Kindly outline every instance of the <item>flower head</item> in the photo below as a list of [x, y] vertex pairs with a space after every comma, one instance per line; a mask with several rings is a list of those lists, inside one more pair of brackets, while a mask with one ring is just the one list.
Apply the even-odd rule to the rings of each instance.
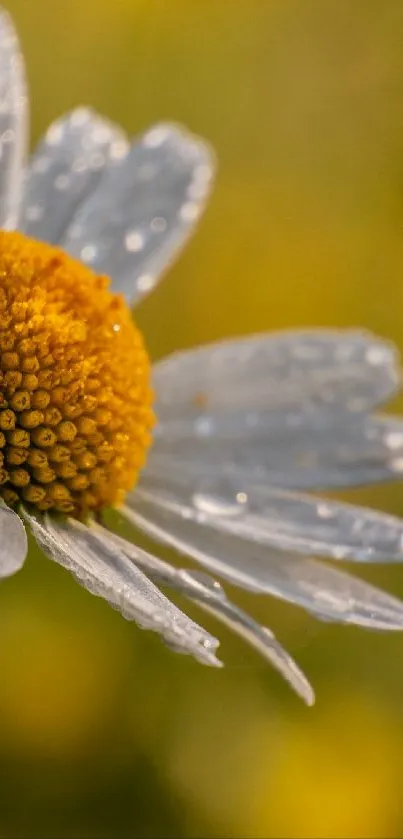
[[55, 247], [28, 238], [19, 233], [2, 231], [0, 235], [0, 339], [1, 391], [0, 422], [1, 495], [8, 504], [28, 503], [40, 511], [51, 510], [78, 515], [99, 510], [123, 500], [124, 494], [133, 487], [139, 468], [143, 465], [154, 419], [151, 407], [150, 366], [141, 335], [136, 328], [123, 298], [108, 291], [109, 281]]
[[390, 344], [361, 331], [310, 330], [246, 337], [175, 354], [153, 366], [152, 375], [144, 343], [128, 308], [155, 285], [194, 228], [208, 196], [214, 172], [214, 157], [206, 143], [174, 125], [159, 124], [131, 143], [119, 128], [84, 107], [56, 120], [25, 167], [26, 95], [23, 64], [12, 23], [4, 11], [0, 16], [0, 384], [0, 576], [6, 577], [22, 567], [27, 549], [26, 525], [47, 555], [70, 571], [89, 591], [104, 598], [140, 626], [158, 632], [171, 647], [217, 667], [217, 641], [169, 601], [157, 587], [161, 583], [179, 591], [243, 636], [271, 662], [310, 705], [314, 692], [299, 668], [270, 632], [229, 601], [221, 585], [204, 571], [175, 568], [105, 526], [102, 513], [113, 505], [130, 524], [226, 580], [252, 592], [267, 593], [299, 605], [319, 618], [387, 630], [403, 629], [403, 603], [315, 557], [366, 562], [403, 560], [403, 521], [385, 514], [304, 493], [387, 480], [403, 471], [403, 420], [371, 413], [395, 392], [401, 379], [396, 352]]

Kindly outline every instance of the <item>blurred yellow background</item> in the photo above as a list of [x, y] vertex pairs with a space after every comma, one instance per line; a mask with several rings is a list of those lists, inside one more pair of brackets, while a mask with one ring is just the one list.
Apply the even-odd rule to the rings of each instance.
[[[33, 142], [56, 116], [79, 103], [91, 104], [134, 133], [161, 119], [173, 119], [208, 137], [216, 147], [221, 166], [215, 195], [197, 235], [157, 292], [140, 305], [137, 316], [155, 358], [177, 347], [203, 342], [225, 335], [297, 325], [362, 325], [403, 344], [403, 2], [396, 0], [8, 0], [25, 50], [30, 82]], [[226, 670], [212, 672], [166, 650], [154, 636], [141, 632], [77, 586], [67, 574], [32, 550], [25, 570], [0, 588], [0, 837], [100, 837], [397, 837], [403, 834], [403, 638], [319, 624], [300, 611], [265, 598], [240, 595], [237, 600], [274, 629], [312, 679], [318, 698], [315, 708], [308, 711], [257, 656], [210, 621], [208, 628], [221, 634]], [[399, 485], [352, 493], [348, 496], [403, 515], [403, 489]], [[366, 577], [403, 596], [403, 568], [363, 569]]]

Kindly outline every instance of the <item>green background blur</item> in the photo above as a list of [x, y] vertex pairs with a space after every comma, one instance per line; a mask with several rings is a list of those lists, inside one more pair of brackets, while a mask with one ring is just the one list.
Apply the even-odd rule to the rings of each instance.
[[[195, 238], [158, 291], [143, 303], [136, 314], [154, 356], [228, 334], [299, 325], [363, 325], [403, 343], [403, 0], [10, 0], [8, 6], [19, 28], [28, 67], [34, 142], [54, 117], [80, 103], [92, 104], [135, 134], [154, 121], [167, 118], [182, 122], [211, 139], [219, 155], [220, 173], [214, 198]], [[77, 586], [67, 574], [32, 550], [25, 570], [0, 588], [0, 837], [397, 837], [403, 835], [403, 637], [321, 625], [299, 610], [262, 598], [238, 594], [238, 601], [274, 629], [312, 679], [318, 698], [316, 707], [308, 711], [261, 659], [210, 620], [207, 628], [220, 634], [226, 669], [217, 673], [171, 653], [153, 636], [140, 631]], [[398, 486], [355, 492], [347, 496], [403, 515], [403, 488]], [[403, 569], [363, 569], [366, 577], [403, 596]]]

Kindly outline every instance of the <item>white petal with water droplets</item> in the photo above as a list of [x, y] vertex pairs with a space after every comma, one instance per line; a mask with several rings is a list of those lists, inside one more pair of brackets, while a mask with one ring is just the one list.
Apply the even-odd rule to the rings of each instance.
[[72, 573], [81, 585], [92, 593], [105, 599], [129, 620], [135, 620], [140, 627], [157, 632], [178, 651], [191, 654], [204, 664], [221, 666], [214, 654], [218, 642], [171, 603], [117, 547], [112, 548], [93, 531], [76, 521], [62, 522], [47, 516], [39, 517], [24, 511], [24, 516], [30, 525], [37, 542], [47, 555]]
[[331, 417], [315, 414], [311, 416], [275, 415], [244, 411], [214, 416], [201, 416], [192, 423], [180, 420], [157, 426], [154, 445], [147, 461], [145, 472], [161, 482], [169, 481], [173, 473], [181, 472], [196, 483], [202, 477], [214, 481], [225, 477], [240, 485], [273, 486], [294, 489], [321, 489], [343, 487], [386, 481], [400, 477], [403, 472], [403, 420], [398, 417], [361, 415], [357, 417], [340, 416], [333, 421]]
[[22, 170], [27, 141], [28, 101], [23, 60], [17, 36], [11, 18], [4, 10], [0, 10], [0, 228], [12, 229], [17, 225], [19, 213], [22, 182]]
[[121, 510], [127, 519], [156, 540], [169, 545], [182, 554], [188, 555], [212, 572], [234, 584], [253, 592], [270, 594], [298, 605], [318, 616], [342, 623], [350, 623], [373, 629], [390, 630], [403, 630], [403, 602], [348, 574], [309, 558], [271, 549], [266, 546], [219, 531], [186, 517], [186, 510], [179, 514], [166, 507], [145, 499], [137, 491], [128, 497], [128, 504]]
[[[106, 167], [111, 166], [127, 152], [129, 145], [124, 132], [118, 127], [88, 108], [80, 107], [56, 120], [50, 127], [35, 151], [26, 173], [24, 197], [20, 227], [28, 236], [51, 243], [60, 242], [80, 205], [92, 194], [99, 183]], [[78, 238], [84, 234], [79, 224], [72, 231]]]
[[156, 413], [162, 425], [165, 436], [169, 436], [171, 422], [184, 421], [193, 423], [213, 414], [214, 418], [237, 411], [264, 411], [279, 422], [288, 414], [311, 416], [318, 413], [334, 418], [338, 414], [353, 416], [365, 413], [392, 395], [401, 383], [397, 352], [394, 346], [364, 331], [348, 330], [342, 331], [317, 329], [308, 331], [288, 331], [230, 339], [191, 350], [176, 353], [156, 364], [153, 370], [153, 382], [157, 397]]
[[145, 473], [137, 492], [146, 499], [187, 519], [210, 526], [216, 530], [283, 550], [328, 557], [333, 559], [354, 560], [364, 562], [403, 562], [403, 520], [376, 510], [274, 488], [237, 483], [227, 479], [189, 481], [177, 472], [163, 485]]
[[97, 532], [102, 532], [103, 538], [115, 545], [139, 567], [149, 577], [158, 584], [168, 585], [193, 600], [201, 607], [242, 637], [276, 668], [309, 706], [314, 703], [314, 693], [306, 678], [292, 658], [279, 643], [270, 630], [257, 624], [251, 617], [229, 601], [220, 584], [202, 572], [184, 569], [177, 569], [116, 535], [96, 526]]
[[27, 551], [27, 538], [24, 525], [19, 516], [2, 502], [0, 502], [0, 578], [4, 578], [12, 575], [21, 569], [26, 557]]
[[134, 302], [154, 288], [161, 276], [194, 229], [209, 195], [215, 166], [212, 152], [205, 142], [176, 125], [162, 124], [154, 127], [134, 141], [127, 155], [107, 170], [97, 190], [79, 210], [63, 240], [63, 246], [73, 255], [88, 263], [97, 271], [112, 276], [114, 290], [123, 292], [130, 302]]

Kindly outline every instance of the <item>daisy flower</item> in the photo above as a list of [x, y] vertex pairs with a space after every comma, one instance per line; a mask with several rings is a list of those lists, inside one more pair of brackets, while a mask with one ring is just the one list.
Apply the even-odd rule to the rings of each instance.
[[[141, 627], [158, 632], [170, 647], [216, 667], [218, 641], [176, 607], [157, 587], [171, 587], [232, 628], [260, 651], [282, 674], [309, 705], [314, 692], [296, 664], [271, 633], [229, 600], [215, 575], [250, 592], [265, 593], [296, 604], [321, 619], [385, 630], [403, 629], [403, 603], [333, 566], [316, 560], [399, 561], [403, 560], [403, 522], [389, 515], [303, 493], [391, 479], [403, 471], [403, 421], [371, 412], [396, 392], [401, 378], [394, 346], [362, 331], [305, 330], [239, 338], [173, 354], [151, 367], [141, 333], [133, 321], [130, 307], [154, 287], [193, 229], [208, 197], [214, 173], [214, 158], [207, 144], [177, 126], [161, 123], [130, 143], [121, 129], [87, 108], [78, 108], [52, 124], [29, 162], [25, 163], [27, 100], [23, 63], [12, 21], [4, 11], [0, 16], [0, 574], [5, 578], [22, 567], [27, 552], [27, 527], [47, 556], [68, 569], [85, 588], [104, 599]], [[176, 568], [121, 536], [103, 518], [110, 507], [141, 532], [194, 560], [203, 570]]]

